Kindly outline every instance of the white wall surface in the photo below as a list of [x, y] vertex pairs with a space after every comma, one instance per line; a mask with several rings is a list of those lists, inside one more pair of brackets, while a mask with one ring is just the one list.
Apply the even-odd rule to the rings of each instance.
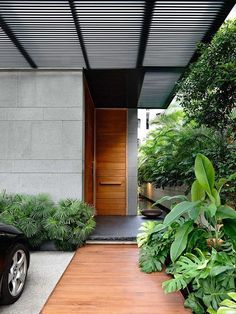
[[0, 190], [5, 189], [9, 192], [28, 193], [32, 194], [41, 193], [50, 193], [55, 200], [68, 197], [82, 198], [83, 141], [83, 80], [81, 71], [14, 71], [12, 72], [0, 72]]

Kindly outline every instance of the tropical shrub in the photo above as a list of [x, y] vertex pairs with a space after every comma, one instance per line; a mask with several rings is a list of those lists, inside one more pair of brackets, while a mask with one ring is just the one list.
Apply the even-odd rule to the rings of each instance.
[[15, 195], [13, 194], [7, 194], [5, 190], [4, 191], [0, 193], [0, 213], [2, 212], [11, 206], [14, 201]]
[[94, 208], [90, 206], [79, 200], [68, 199], [64, 200], [61, 200], [55, 210], [52, 216], [48, 218], [45, 227], [47, 231], [50, 238], [51, 239], [55, 240], [57, 247], [62, 250], [74, 250], [77, 246], [81, 246], [95, 227], [94, 212]]
[[137, 237], [138, 246], [140, 247], [139, 262], [140, 267], [143, 272], [149, 273], [157, 271], [161, 271], [164, 265], [166, 260], [169, 253], [170, 247], [174, 239], [174, 235], [177, 227], [173, 224], [173, 225], [163, 229], [164, 225], [153, 221], [148, 221], [140, 227], [140, 232]]
[[4, 192], [5, 193], [1, 193], [0, 198], [1, 209], [0, 220], [1, 221], [14, 226], [18, 228], [25, 234], [28, 239], [31, 246], [36, 247], [40, 245], [44, 241], [47, 239], [47, 234], [44, 228], [44, 224], [47, 217], [51, 215], [54, 204], [50, 196], [45, 194], [33, 195], [19, 194], [15, 194], [8, 195]]
[[[207, 308], [217, 310], [220, 303], [227, 297], [227, 293], [235, 291], [236, 267], [236, 211], [227, 205], [222, 203], [220, 195], [222, 189], [225, 184], [236, 177], [236, 173], [227, 178], [215, 179], [215, 171], [212, 164], [208, 158], [201, 154], [198, 154], [195, 161], [195, 174], [196, 178], [191, 187], [191, 202], [184, 196], [175, 196], [174, 199], [180, 198], [182, 202], [178, 203], [165, 218], [162, 224], [154, 223], [151, 229], [146, 225], [142, 226], [142, 232], [137, 238], [140, 249], [140, 266], [143, 271], [160, 271], [163, 265], [168, 264], [167, 272], [172, 274], [174, 278], [163, 283], [163, 287], [166, 292], [171, 292], [187, 288], [189, 292], [185, 304], [186, 306], [191, 308], [195, 314], [202, 314], [206, 313]], [[150, 259], [141, 257], [146, 252], [150, 251], [155, 253], [147, 255]], [[171, 198], [165, 197], [155, 203], [157, 204]], [[164, 233], [171, 235], [168, 239], [163, 238]]]
[[58, 205], [54, 203], [49, 195], [45, 194], [34, 195], [18, 194], [8, 194], [5, 192], [0, 193], [0, 221], [14, 226], [21, 230], [27, 237], [32, 248], [38, 248], [45, 240], [55, 240], [58, 249], [65, 250], [70, 250], [75, 249], [77, 245], [81, 245], [93, 230], [95, 226], [95, 222], [93, 216], [94, 213], [93, 208], [81, 201], [77, 200], [61, 200]]
[[[193, 164], [198, 153], [202, 153], [212, 160], [216, 171], [216, 178], [227, 177], [231, 173], [236, 172], [236, 144], [235, 135], [231, 133], [223, 134], [209, 128], [203, 127], [196, 128], [195, 123], [186, 124], [184, 118], [181, 112], [167, 113], [158, 118], [155, 122], [159, 127], [150, 132], [145, 143], [139, 149], [139, 164], [138, 173], [140, 185], [146, 182], [152, 182], [156, 188], [162, 188], [181, 185], [186, 186], [186, 194], [190, 190], [192, 181], [194, 180], [194, 171]], [[236, 180], [229, 182], [223, 187], [222, 196], [224, 201], [228, 199], [235, 207], [236, 203], [236, 190], [235, 186]]]

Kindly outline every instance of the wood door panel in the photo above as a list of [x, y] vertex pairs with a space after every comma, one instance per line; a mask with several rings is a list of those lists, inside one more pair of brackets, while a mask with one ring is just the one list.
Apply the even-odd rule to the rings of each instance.
[[[99, 144], [107, 143], [108, 144], [112, 146], [113, 145], [114, 147], [114, 145], [119, 147], [120, 145], [123, 147], [126, 147], [126, 138], [123, 138], [125, 137], [121, 135], [123, 134], [106, 133], [96, 134], [96, 140], [99, 148]], [[115, 143], [114, 141], [115, 138]], [[122, 145], [120, 144], [124, 144]]]
[[124, 169], [108, 169], [100, 168], [96, 170], [97, 174], [97, 177], [101, 176], [110, 177], [125, 177], [126, 175], [126, 170]]
[[96, 208], [99, 215], [126, 215], [126, 174], [127, 130], [127, 110], [122, 110], [118, 109], [116, 110], [108, 109], [97, 109], [96, 112]]
[[126, 165], [125, 163], [115, 162], [100, 162], [98, 163], [97, 164], [97, 170], [98, 170], [102, 171], [103, 169], [108, 170], [126, 170]]
[[[100, 155], [101, 157], [101, 155], [118, 154], [123, 158], [126, 152], [126, 148], [123, 144], [119, 146], [110, 146], [102, 147], [104, 146], [97, 147], [96, 152], [97, 150], [97, 156]], [[118, 156], [115, 160], [119, 159], [119, 157]]]
[[120, 153], [116, 152], [118, 153], [107, 152], [107, 154], [101, 153], [97, 153], [97, 162], [108, 162], [112, 160], [119, 160], [119, 162], [124, 163], [126, 162], [126, 155], [125, 157], [123, 152]]
[[[98, 200], [99, 199], [109, 199], [120, 198], [125, 199], [126, 195], [126, 194], [125, 190], [124, 192], [119, 192], [115, 191], [111, 192], [112, 191], [106, 191], [108, 192], [101, 191], [99, 194], [99, 198], [97, 195], [96, 199]], [[112, 211], [110, 214], [111, 215], [113, 215]]]
[[121, 133], [126, 133], [127, 123], [126, 119], [127, 115], [126, 111], [124, 110], [101, 109], [100, 109], [99, 112], [97, 109], [97, 115], [96, 117], [97, 125], [99, 125], [99, 131], [102, 133], [116, 133], [114, 134]]
[[96, 186], [97, 195], [102, 192], [111, 192], [109, 193], [118, 192], [125, 192], [126, 188], [126, 184], [125, 179], [124, 177], [114, 177], [108, 176], [110, 177], [97, 177], [97, 181]]
[[97, 199], [96, 208], [97, 212], [101, 215], [111, 215], [111, 211], [112, 213], [112, 215], [125, 215], [126, 213], [125, 206], [126, 208], [125, 200], [122, 200], [122, 202], [120, 202], [120, 198], [115, 198], [117, 199], [111, 198], [113, 199]]
[[[111, 199], [97, 199], [97, 204], [100, 205], [104, 205], [105, 207], [109, 205], [111, 203]], [[118, 207], [120, 206], [124, 206], [126, 201], [124, 200], [126, 199], [114, 198], [113, 199], [113, 203], [117, 205]]]

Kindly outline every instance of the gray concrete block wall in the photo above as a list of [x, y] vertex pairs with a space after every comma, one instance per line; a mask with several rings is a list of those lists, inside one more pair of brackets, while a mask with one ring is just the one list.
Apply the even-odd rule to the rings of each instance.
[[138, 198], [137, 195], [137, 126], [138, 128], [137, 122], [138, 124], [137, 115], [137, 109], [128, 109], [128, 215], [136, 215], [137, 213]]
[[9, 192], [28, 193], [50, 193], [55, 200], [68, 197], [82, 198], [83, 190], [82, 186], [83, 154], [83, 80], [81, 71], [14, 71], [12, 72], [0, 72], [0, 190], [5, 189]]

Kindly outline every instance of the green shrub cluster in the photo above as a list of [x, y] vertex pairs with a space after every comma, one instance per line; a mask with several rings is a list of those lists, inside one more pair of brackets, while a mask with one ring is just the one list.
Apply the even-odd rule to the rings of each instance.
[[45, 194], [34, 195], [20, 194], [7, 194], [5, 191], [0, 194], [0, 221], [14, 226], [21, 230], [27, 237], [32, 248], [38, 248], [45, 240], [54, 240], [58, 249], [63, 250], [74, 250], [77, 246], [81, 246], [95, 227], [94, 208], [79, 200], [71, 199], [62, 200], [57, 204], [54, 203], [49, 195]]
[[[189, 192], [194, 176], [194, 170], [193, 165], [198, 152], [203, 154], [212, 160], [217, 173], [218, 178], [227, 176], [231, 173], [236, 172], [236, 135], [229, 130], [222, 133], [203, 126], [198, 128], [193, 122], [187, 124], [180, 108], [178, 111], [169, 113], [162, 115], [154, 122], [159, 126], [151, 131], [143, 145], [139, 147], [139, 165], [138, 172], [139, 184], [147, 182], [152, 182], [155, 187], [162, 188], [181, 185], [186, 186], [186, 192]], [[229, 182], [223, 189], [223, 198], [231, 202], [233, 206], [236, 206], [236, 194], [235, 182]]]
[[[201, 44], [199, 50], [200, 58], [190, 66], [177, 88], [177, 101], [182, 110], [172, 113], [166, 112], [155, 120], [157, 128], [150, 133], [146, 141], [139, 149], [139, 182], [153, 182], [156, 187], [164, 188], [168, 186], [185, 185], [189, 189], [194, 178], [193, 163], [197, 154], [202, 153], [212, 161], [219, 177], [228, 175], [236, 170], [236, 54], [236, 18], [223, 24], [220, 29], [209, 44]], [[236, 190], [235, 181], [225, 186], [223, 192], [223, 197], [236, 206]]]
[[[184, 196], [174, 196], [174, 201], [179, 198], [181, 202], [174, 206], [171, 211], [165, 218], [163, 223], [155, 222], [148, 222], [142, 225], [141, 232], [138, 236], [137, 240], [140, 248], [140, 254], [139, 261], [141, 269], [146, 272], [160, 271], [163, 267], [167, 265], [166, 271], [171, 274], [174, 278], [163, 283], [164, 290], [168, 293], [180, 290], [186, 289], [187, 295], [185, 306], [191, 308], [194, 313], [198, 314], [213, 313], [218, 310], [219, 306], [227, 304], [230, 300], [224, 301], [229, 293], [235, 292], [236, 288], [236, 211], [226, 204], [223, 204], [220, 196], [223, 186], [236, 178], [236, 173], [226, 178], [216, 179], [215, 171], [212, 164], [208, 158], [201, 154], [198, 154], [195, 161], [195, 179], [191, 188], [191, 202]], [[155, 203], [157, 204], [167, 199], [171, 200], [171, 197], [165, 197]]]

